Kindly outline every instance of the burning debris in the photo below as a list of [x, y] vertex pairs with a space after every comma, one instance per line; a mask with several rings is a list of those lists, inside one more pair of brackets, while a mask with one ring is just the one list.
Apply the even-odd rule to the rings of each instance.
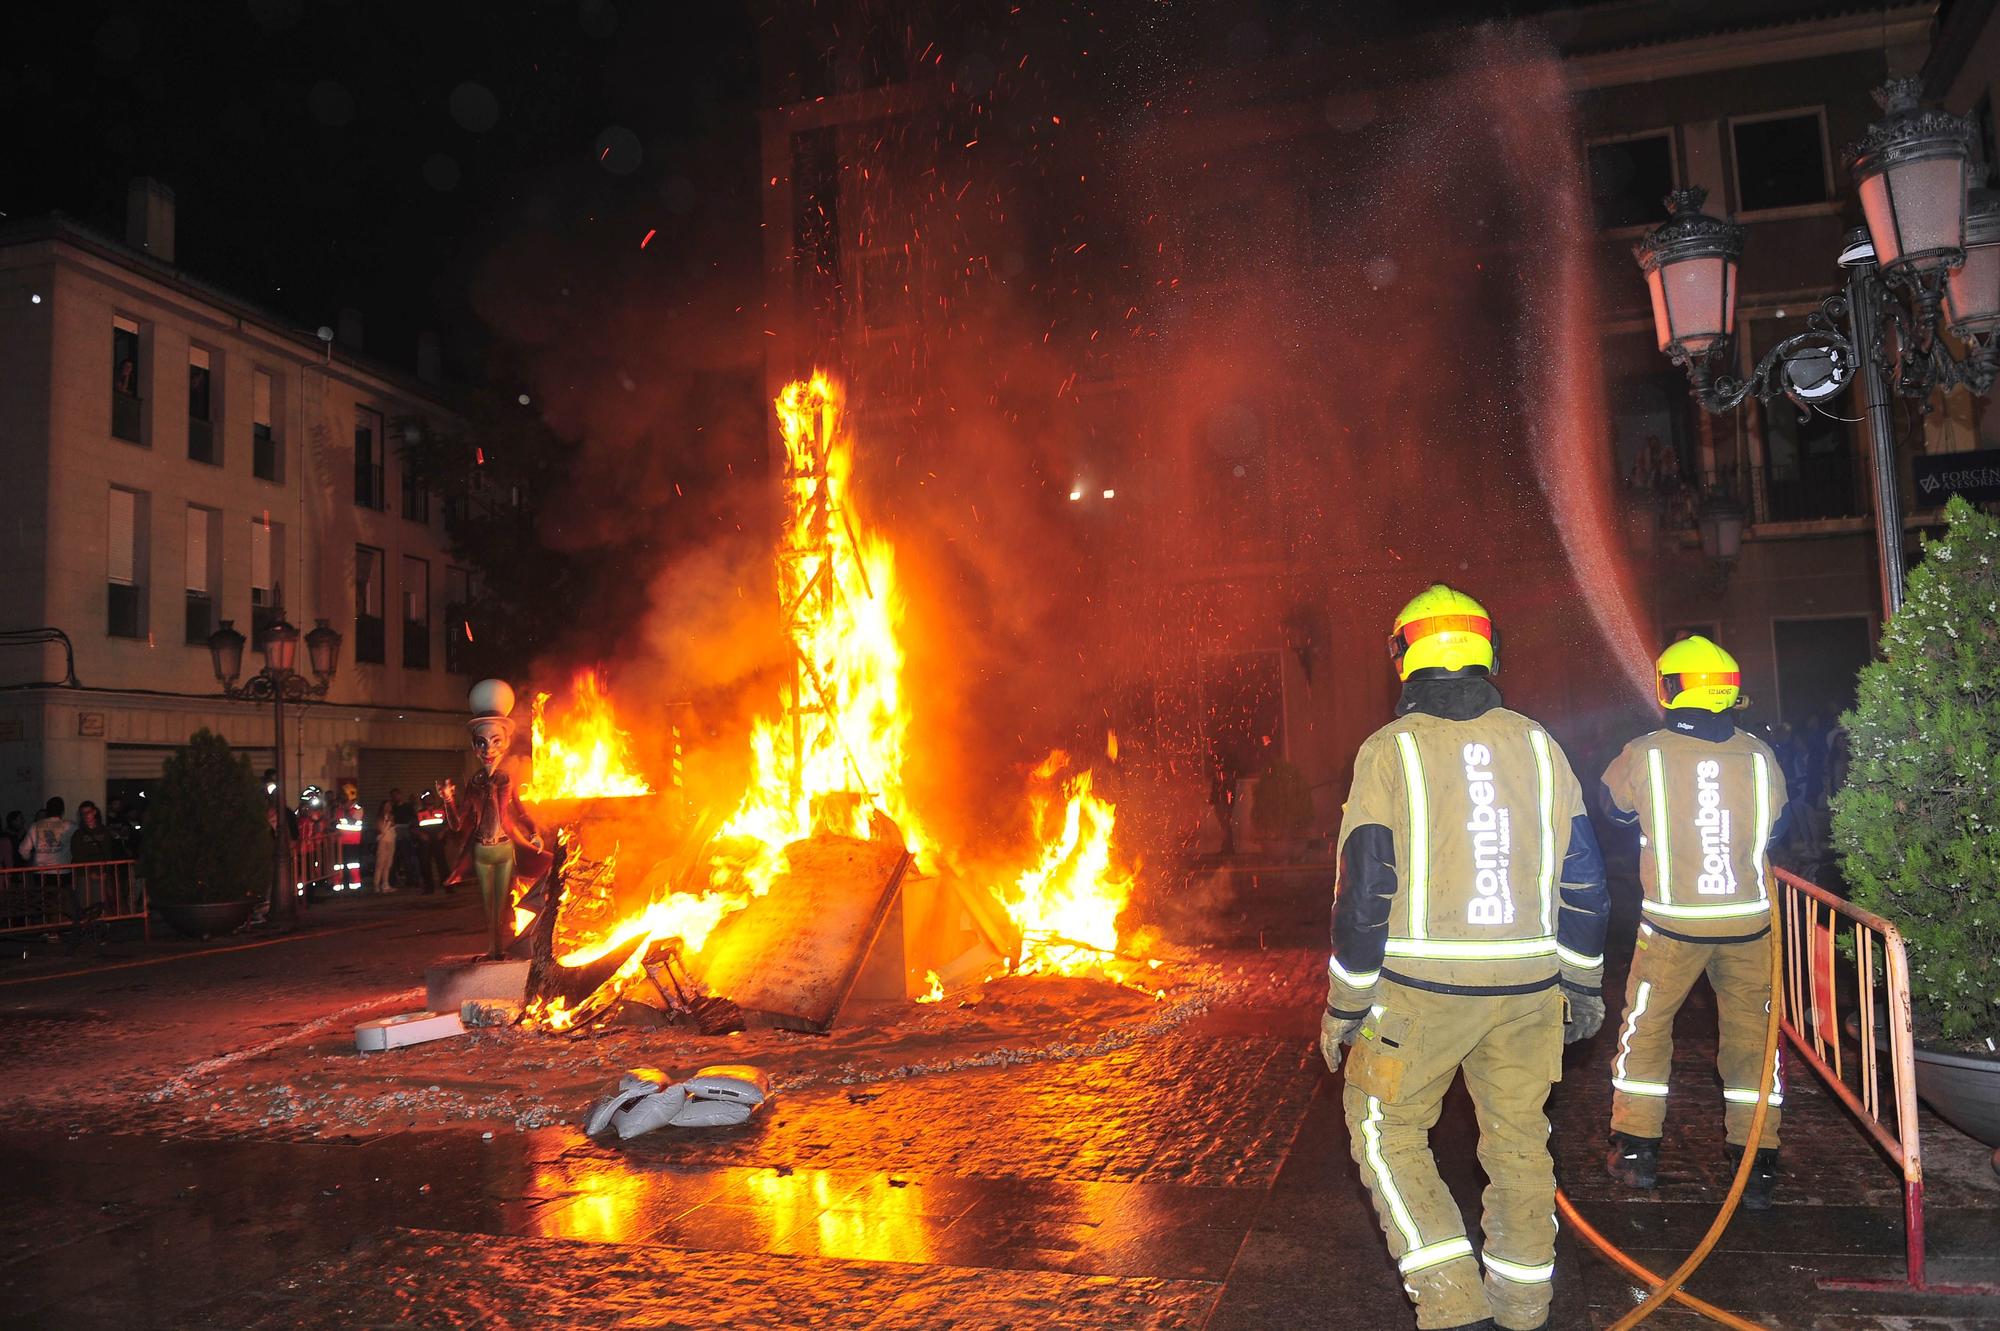
[[[533, 940], [525, 1018], [549, 1031], [572, 1030], [607, 1016], [623, 998], [653, 1008], [665, 1021], [711, 1031], [746, 1021], [825, 1032], [852, 997], [937, 1001], [950, 988], [997, 973], [1098, 975], [1126, 984], [1147, 964], [1122, 952], [1117, 922], [1135, 881], [1114, 855], [1115, 805], [1098, 792], [1092, 768], [1057, 750], [1035, 769], [1029, 798], [1036, 849], [1027, 868], [982, 882], [958, 868], [958, 856], [932, 833], [905, 781], [911, 743], [902, 640], [906, 610], [892, 544], [855, 503], [856, 442], [843, 428], [841, 393], [822, 373], [788, 386], [775, 402], [785, 450], [783, 514], [775, 561], [776, 589], [791, 663], [776, 711], [752, 727], [750, 783], [728, 818], [688, 817], [654, 793], [637, 766], [603, 684], [593, 672], [578, 675], [559, 725], [545, 714], [546, 693], [536, 697], [531, 725], [535, 773], [522, 792], [544, 825], [560, 826], [560, 855], [539, 902], [518, 902], [516, 932]], [[634, 879], [627, 862], [637, 851], [653, 861]], [[1116, 737], [1107, 737], [1106, 759], [1116, 761]]]

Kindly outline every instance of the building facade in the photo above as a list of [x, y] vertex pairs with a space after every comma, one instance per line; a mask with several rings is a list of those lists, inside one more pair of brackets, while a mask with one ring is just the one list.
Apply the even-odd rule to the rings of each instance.
[[[923, 7], [871, 6], [863, 15], [771, 2], [763, 160], [770, 391], [814, 364], [849, 374], [875, 446], [956, 470], [962, 452], [1007, 462], [976, 477], [1038, 508], [1041, 535], [1068, 509], [1070, 568], [1044, 578], [1087, 583], [1104, 622], [1089, 625], [1073, 706], [1116, 720], [1131, 781], [1161, 777], [1141, 803], [1201, 825], [1217, 764], [1254, 770], [1280, 755], [1302, 768], [1329, 825], [1356, 745], [1390, 713], [1395, 689], [1381, 646], [1396, 606], [1434, 578], [1474, 590], [1506, 628], [1502, 676], [1510, 702], [1548, 719], [1586, 771], [1648, 718], [1650, 654], [1683, 631], [1710, 631], [1743, 659], [1758, 724], [1826, 720], [1845, 703], [1880, 631], [1866, 435], [1850, 393], [1805, 421], [1787, 407], [1708, 418], [1655, 344], [1631, 242], [1661, 219], [1667, 190], [1696, 184], [1750, 228], [1738, 317], [1745, 364], [1794, 331], [1842, 279], [1834, 257], [1860, 214], [1839, 153], [1877, 114], [1871, 94], [1886, 78], [1920, 71], [1933, 48], [1934, 5], [1895, 4], [1861, 13], [1799, 0], [1611, 4], [1544, 12], [1512, 29], [1355, 34], [1343, 19], [1279, 29], [1235, 13], [1204, 33], [1160, 23], [1129, 71], [1060, 18], [1004, 6], [939, 21]], [[1903, 455], [1974, 445], [1984, 422], [1962, 395], [1901, 431]], [[1727, 570], [1703, 558], [1693, 518], [1715, 492], [1748, 510], [1742, 551]], [[1553, 287], [1552, 197], [1582, 191], [1581, 285]], [[1622, 641], [1589, 603], [1610, 593]], [[1583, 347], [1556, 334], [1581, 318]]]
[[[1866, 13], [1781, 5], [1693, 31], [1655, 32], [1618, 25], [1618, 5], [1576, 30], [1567, 62], [1577, 94], [1600, 232], [1599, 275], [1612, 449], [1634, 547], [1662, 641], [1698, 630], [1727, 643], [1746, 669], [1758, 721], [1808, 729], [1826, 726], [1853, 701], [1855, 672], [1871, 658], [1882, 627], [1871, 460], [1858, 388], [1804, 415], [1784, 399], [1711, 417], [1692, 402], [1685, 373], [1660, 354], [1630, 244], [1665, 216], [1659, 201], [1669, 188], [1704, 187], [1709, 212], [1732, 217], [1747, 228], [1737, 310], [1736, 367], [1746, 374], [1773, 345], [1806, 329], [1806, 319], [1845, 282], [1836, 260], [1845, 233], [1863, 220], [1842, 152], [1881, 114], [1871, 94], [1887, 79], [1921, 74], [1934, 53], [1935, 5], [1903, 3]], [[1899, 535], [1914, 557], [1916, 534], [1939, 518], [1909, 483], [1913, 455], [1988, 447], [1997, 423], [1979, 401], [1961, 393], [1933, 398], [1928, 412], [1900, 402], [1897, 442], [1905, 527]], [[1696, 534], [1697, 512], [1715, 495], [1739, 502], [1746, 518], [1739, 555], [1726, 567], [1705, 557]]]
[[350, 343], [292, 327], [174, 266], [172, 193], [135, 181], [125, 243], [57, 217], [0, 232], [0, 458], [11, 500], [0, 594], [0, 644], [0, 809], [34, 810], [47, 798], [135, 801], [175, 747], [203, 726], [224, 736], [262, 770], [275, 764], [272, 707], [222, 698], [207, 639], [225, 621], [249, 637], [244, 672], [260, 669], [262, 630], [284, 617], [305, 630], [324, 620], [343, 635], [340, 663], [327, 699], [288, 709], [285, 763], [291, 789], [354, 777], [373, 801], [461, 770], [465, 679], [455, 671], [456, 608], [470, 601], [469, 575], [449, 557], [439, 508], [403, 469], [395, 439], [408, 422], [451, 418], [435, 384], [365, 360]]

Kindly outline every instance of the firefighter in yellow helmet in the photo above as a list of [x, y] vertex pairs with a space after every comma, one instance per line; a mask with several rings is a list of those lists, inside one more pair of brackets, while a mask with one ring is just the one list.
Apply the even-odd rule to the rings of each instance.
[[1717, 1000], [1720, 1035], [1717, 1062], [1724, 1090], [1726, 1140], [1741, 1150], [1757, 1103], [1768, 1092], [1771, 1104], [1743, 1201], [1751, 1209], [1769, 1208], [1775, 1190], [1782, 1081], [1781, 1067], [1761, 1064], [1771, 992], [1766, 851], [1780, 838], [1788, 796], [1782, 770], [1769, 746], [1735, 727], [1725, 713], [1739, 704], [1741, 671], [1731, 654], [1698, 634], [1676, 642], [1657, 658], [1656, 686], [1666, 725], [1629, 743], [1603, 774], [1603, 808], [1614, 821], [1640, 827], [1641, 918], [1613, 1064], [1613, 1107], [1607, 1167], [1615, 1178], [1637, 1189], [1654, 1187], [1667, 1106], [1675, 1015], [1697, 980], [1706, 973]]
[[[1351, 1045], [1343, 1097], [1353, 1152], [1422, 1328], [1539, 1328], [1550, 1308], [1556, 1227], [1545, 1101], [1560, 1072], [1563, 1044], [1594, 1034], [1603, 1020], [1602, 951], [1608, 907], [1602, 859], [1583, 809], [1581, 789], [1562, 750], [1535, 721], [1505, 708], [1493, 683], [1496, 638], [1486, 609], [1463, 593], [1438, 584], [1418, 595], [1397, 616], [1390, 646], [1403, 687], [1396, 718], [1361, 745], [1343, 818], [1329, 990], [1319, 1043], [1329, 1069], [1339, 1070], [1343, 1045]], [[1462, 1071], [1479, 1116], [1478, 1155], [1487, 1175], [1481, 1249], [1476, 1256], [1461, 1214], [1440, 1178], [1428, 1142], [1446, 1090]]]

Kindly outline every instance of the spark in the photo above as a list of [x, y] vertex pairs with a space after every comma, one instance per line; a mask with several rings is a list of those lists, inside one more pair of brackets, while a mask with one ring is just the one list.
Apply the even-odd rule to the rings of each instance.
[[657, 233], [657, 229], [649, 229], [640, 242], [640, 247], [642, 250], [648, 246]]

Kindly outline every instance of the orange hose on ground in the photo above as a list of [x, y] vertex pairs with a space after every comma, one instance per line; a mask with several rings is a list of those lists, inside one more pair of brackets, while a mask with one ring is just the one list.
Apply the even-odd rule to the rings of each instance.
[[[1646, 1299], [1612, 1326], [1609, 1331], [1631, 1331], [1671, 1298], [1736, 1331], [1770, 1331], [1766, 1328], [1682, 1293], [1682, 1285], [1711, 1253], [1738, 1207], [1747, 1184], [1770, 1105], [1769, 1094], [1759, 1097], [1728, 1196], [1703, 1239], [1685, 1261], [1664, 1282], [1620, 1250], [1578, 1215], [1569, 1199], [1558, 1190], [1557, 1204], [1583, 1237], [1626, 1271], [1655, 1286]], [[1782, 1018], [1783, 955], [1781, 941], [1780, 911], [1774, 898], [1771, 916], [1771, 996], [1762, 1066], [1774, 1066]]]

